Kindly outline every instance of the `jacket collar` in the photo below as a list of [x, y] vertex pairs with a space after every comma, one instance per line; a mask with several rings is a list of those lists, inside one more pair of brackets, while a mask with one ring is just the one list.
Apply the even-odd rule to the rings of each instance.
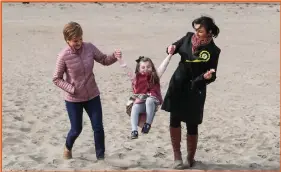
[[77, 49], [79, 50], [73, 48], [68, 45], [68, 46], [70, 50], [71, 54], [81, 54], [82, 51], [84, 46], [84, 42], [82, 42], [82, 44], [80, 48], [81, 49]]

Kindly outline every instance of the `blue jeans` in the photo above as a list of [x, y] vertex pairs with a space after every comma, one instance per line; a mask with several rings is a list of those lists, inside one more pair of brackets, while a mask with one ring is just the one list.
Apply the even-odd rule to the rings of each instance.
[[83, 109], [85, 109], [90, 119], [93, 131], [94, 131], [94, 140], [96, 152], [96, 156], [98, 159], [103, 158], [104, 158], [105, 147], [104, 130], [103, 128], [102, 109], [100, 98], [100, 96], [98, 96], [86, 102], [71, 102], [65, 101], [66, 103], [66, 107], [70, 121], [71, 125], [71, 128], [67, 136], [66, 143], [66, 147], [70, 150], [71, 150], [75, 141], [78, 137], [80, 134], [82, 130], [83, 118]]

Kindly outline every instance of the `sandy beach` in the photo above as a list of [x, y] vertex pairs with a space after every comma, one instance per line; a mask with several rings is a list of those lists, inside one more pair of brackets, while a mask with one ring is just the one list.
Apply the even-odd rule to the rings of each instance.
[[[70, 126], [61, 90], [52, 83], [57, 53], [66, 46], [62, 33], [63, 26], [70, 21], [76, 21], [82, 25], [84, 32], [84, 41], [90, 41], [105, 53], [112, 53], [117, 47], [122, 50], [124, 60], [134, 69], [137, 56], [143, 55], [151, 57], [157, 67], [166, 56], [165, 50], [168, 45], [182, 37], [187, 31], [192, 31], [191, 21], [203, 14], [213, 17], [222, 31], [215, 42], [222, 49], [217, 74], [217, 81], [208, 86], [208, 91], [203, 124], [199, 128], [199, 139], [196, 160], [200, 162], [192, 169], [207, 170], [221, 169], [230, 170], [280, 170], [280, 41], [280, 4], [233, 4], [143, 3], [74, 3], [70, 4], [32, 3], [28, 4], [16, 3], [3, 3], [2, 47], [3, 51], [3, 95], [2, 137], [3, 147], [2, 165], [4, 170], [22, 170], [26, 169], [43, 170], [152, 170], [161, 169], [170, 170], [173, 163], [173, 155], [169, 131], [169, 114], [160, 110], [155, 117], [152, 129], [148, 135], [140, 135], [136, 141], [129, 138], [131, 130], [130, 121], [125, 111], [125, 104], [130, 93], [130, 83], [118, 63], [108, 67], [96, 63], [94, 71], [101, 94], [106, 144], [106, 160], [101, 162], [96, 160], [91, 127], [88, 115], [84, 112], [83, 131], [73, 147], [73, 160], [63, 160], [62, 155], [66, 136]], [[174, 55], [161, 81], [163, 97], [164, 96], [171, 76], [179, 62], [179, 55]], [[182, 148], [183, 158], [187, 155], [185, 139], [182, 139]], [[185, 138], [185, 129], [181, 136]]]

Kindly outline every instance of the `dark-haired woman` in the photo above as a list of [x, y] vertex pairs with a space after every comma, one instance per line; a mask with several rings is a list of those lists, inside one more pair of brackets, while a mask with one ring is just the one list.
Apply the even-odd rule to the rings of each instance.
[[[167, 53], [174, 52], [173, 54], [178, 53], [181, 57], [179, 64], [170, 80], [169, 87], [165, 96], [161, 109], [170, 112], [170, 133], [174, 156], [174, 168], [177, 169], [192, 167], [195, 161], [194, 158], [197, 147], [198, 133], [198, 125], [202, 123], [204, 107], [206, 95], [206, 86], [215, 80], [218, 61], [221, 50], [214, 43], [213, 38], [217, 37], [219, 33], [219, 29], [214, 22], [212, 18], [204, 16], [196, 19], [191, 23], [195, 31], [195, 32], [189, 32], [183, 37], [171, 45], [167, 49]], [[187, 136], [186, 140], [187, 144], [187, 154], [186, 162], [183, 164], [181, 153], [181, 122], [186, 122]]]

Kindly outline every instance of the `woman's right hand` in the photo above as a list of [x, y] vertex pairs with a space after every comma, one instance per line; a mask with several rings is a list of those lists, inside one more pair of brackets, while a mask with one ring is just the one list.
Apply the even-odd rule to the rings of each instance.
[[176, 47], [175, 45], [170, 45], [168, 48], [168, 54], [174, 54]]
[[211, 78], [212, 77], [212, 73], [215, 73], [215, 69], [212, 69], [208, 71], [203, 75], [205, 80], [206, 78], [207, 80]]

